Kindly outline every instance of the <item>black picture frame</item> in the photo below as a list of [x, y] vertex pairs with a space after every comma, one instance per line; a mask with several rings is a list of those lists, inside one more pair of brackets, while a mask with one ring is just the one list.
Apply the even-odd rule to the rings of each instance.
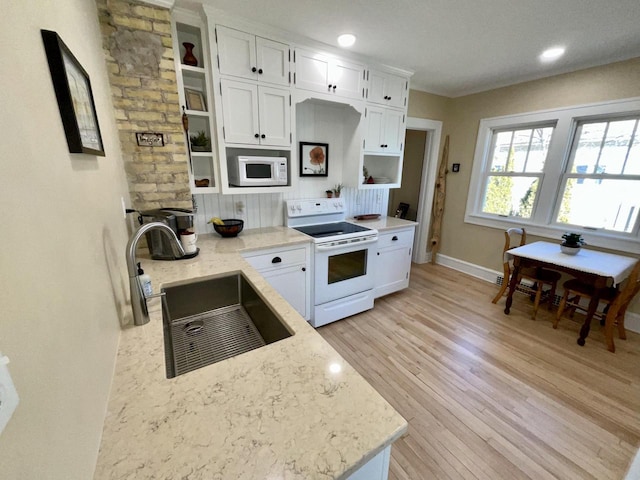
[[160, 147], [164, 146], [164, 138], [162, 133], [148, 132], [136, 132], [136, 140], [138, 146], [151, 147]]
[[100, 156], [105, 156], [89, 76], [56, 32], [47, 30], [41, 30], [44, 45], [54, 88], [67, 141], [70, 153], [82, 153]]
[[299, 142], [299, 163], [300, 167], [299, 174], [300, 177], [328, 177], [329, 150], [329, 144], [325, 143], [311, 142]]

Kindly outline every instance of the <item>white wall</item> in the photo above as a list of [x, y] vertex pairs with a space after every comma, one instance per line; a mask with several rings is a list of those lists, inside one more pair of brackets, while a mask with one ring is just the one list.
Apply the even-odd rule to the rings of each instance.
[[[124, 256], [127, 234], [119, 199], [128, 196], [101, 42], [96, 6], [92, 0], [66, 0], [62, 2], [35, 0], [4, 0], [0, 17], [0, 57], [3, 63], [0, 78], [0, 136], [0, 203], [3, 207], [0, 246], [0, 351], [11, 359], [10, 370], [21, 401], [0, 438], [0, 479], [89, 479], [93, 474], [112, 375], [127, 290]], [[56, 30], [90, 75], [107, 157], [69, 154], [39, 29]]]

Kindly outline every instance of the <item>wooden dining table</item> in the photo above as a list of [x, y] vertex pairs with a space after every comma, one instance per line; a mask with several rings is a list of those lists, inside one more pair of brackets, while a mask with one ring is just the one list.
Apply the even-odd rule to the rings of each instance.
[[583, 282], [593, 285], [596, 293], [592, 296], [588, 307], [586, 317], [580, 331], [580, 335], [576, 342], [583, 347], [590, 330], [591, 321], [597, 309], [600, 299], [597, 293], [600, 289], [610, 286], [617, 286], [628, 277], [636, 262], [637, 258], [602, 252], [583, 247], [576, 255], [569, 255], [562, 252], [558, 243], [539, 241], [508, 250], [507, 254], [513, 259], [514, 269], [510, 280], [504, 313], [509, 315], [513, 294], [516, 289], [519, 270], [525, 267], [536, 267], [565, 272]]

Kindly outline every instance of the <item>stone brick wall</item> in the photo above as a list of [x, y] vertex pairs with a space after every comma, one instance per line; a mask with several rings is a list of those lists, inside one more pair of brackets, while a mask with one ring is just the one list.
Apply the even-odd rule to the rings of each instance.
[[[104, 50], [108, 69], [117, 124], [133, 207], [140, 210], [163, 207], [192, 208], [188, 174], [188, 159], [177, 88], [171, 32], [170, 11], [166, 9], [132, 1], [120, 0], [97, 0]], [[135, 132], [155, 132], [164, 134], [165, 147], [142, 147], [137, 145]]]

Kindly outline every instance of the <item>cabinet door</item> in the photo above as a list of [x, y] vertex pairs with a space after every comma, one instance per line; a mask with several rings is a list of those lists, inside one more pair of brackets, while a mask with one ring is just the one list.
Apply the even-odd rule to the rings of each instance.
[[406, 93], [406, 84], [407, 80], [405, 78], [395, 75], [388, 74], [386, 78], [385, 83], [385, 96], [387, 96], [387, 105], [391, 107], [404, 108], [404, 101]]
[[386, 96], [385, 89], [385, 85], [386, 75], [380, 72], [374, 70], [370, 70], [368, 80], [368, 92], [367, 101], [373, 103], [387, 105], [388, 102], [386, 98], [383, 98]]
[[227, 143], [255, 144], [259, 144], [259, 135], [257, 86], [248, 83], [238, 82], [223, 79], [221, 82], [224, 138]]
[[262, 274], [271, 286], [302, 316], [306, 319], [306, 272], [303, 265], [294, 266], [262, 272]]
[[363, 98], [364, 70], [364, 65], [336, 59], [332, 61], [330, 76], [331, 92], [339, 96], [359, 99]]
[[321, 54], [314, 52], [300, 49], [296, 49], [295, 55], [296, 85], [297, 88], [316, 91], [324, 93], [328, 93], [330, 66], [330, 62], [329, 58]]
[[367, 107], [366, 132], [364, 150], [371, 152], [383, 152], [385, 151], [383, 139], [385, 109], [380, 107], [372, 107]]
[[376, 272], [374, 288], [375, 298], [400, 290], [408, 286], [411, 261], [410, 253], [411, 249], [407, 246], [402, 246], [397, 248], [391, 247], [381, 249], [377, 252], [376, 259]]
[[256, 37], [256, 50], [258, 74], [258, 81], [263, 82], [284, 85], [289, 85], [289, 46], [284, 44], [260, 37]]
[[290, 91], [282, 89], [260, 86], [258, 87], [259, 109], [260, 145], [270, 145], [289, 146], [291, 137], [290, 116]]
[[375, 103], [391, 107], [403, 108], [406, 91], [406, 78], [400, 76], [377, 71], [370, 69], [368, 79], [368, 102]]
[[403, 111], [394, 110], [386, 108], [384, 116], [384, 128], [382, 138], [382, 142], [385, 146], [383, 151], [387, 153], [401, 153], [404, 140], [405, 127], [404, 122], [404, 115]]
[[247, 33], [221, 26], [216, 26], [216, 33], [218, 48], [218, 60], [220, 73], [224, 75], [230, 75], [255, 80], [257, 77], [257, 67], [255, 43], [255, 36]]

